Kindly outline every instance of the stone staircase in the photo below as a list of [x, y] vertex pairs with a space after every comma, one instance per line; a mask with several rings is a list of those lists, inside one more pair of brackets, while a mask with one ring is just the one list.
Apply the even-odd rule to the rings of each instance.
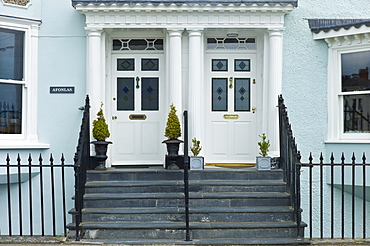
[[[282, 179], [282, 170], [258, 171], [254, 168], [209, 168], [197, 171], [189, 171], [190, 207], [190, 236], [192, 241], [185, 241], [185, 224], [183, 182], [183, 170], [166, 170], [159, 168], [128, 169], [124, 168], [116, 169], [112, 168], [105, 171], [88, 171], [86, 187], [86, 193], [84, 197], [83, 221], [81, 225], [84, 240], [109, 244], [161, 244], [196, 245], [279, 244], [283, 245], [292, 244], [308, 244], [308, 240], [297, 238], [297, 226], [294, 220], [293, 210], [290, 205], [290, 197], [286, 190], [286, 186]], [[73, 230], [75, 225], [70, 224], [69, 228]]]

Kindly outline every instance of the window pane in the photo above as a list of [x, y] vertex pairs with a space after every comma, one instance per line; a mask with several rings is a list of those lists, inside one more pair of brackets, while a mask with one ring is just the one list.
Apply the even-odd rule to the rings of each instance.
[[23, 80], [23, 66], [24, 46], [23, 41], [24, 43], [24, 32], [17, 31], [0, 28], [0, 79]]
[[234, 62], [234, 71], [239, 72], [249, 72], [250, 70], [250, 59], [235, 59]]
[[234, 91], [235, 95], [235, 111], [250, 111], [250, 79], [248, 78], [236, 78], [234, 79], [235, 83]]
[[227, 91], [228, 93], [227, 86], [227, 78], [213, 78], [212, 81], [212, 111], [227, 111], [227, 106], [228, 96]]
[[134, 59], [117, 59], [117, 71], [134, 71], [135, 69]]
[[134, 110], [134, 78], [117, 78], [117, 110]]
[[349, 95], [343, 97], [344, 113], [344, 133], [359, 133], [370, 132], [370, 94], [365, 94], [363, 95]]
[[141, 60], [141, 70], [144, 71], [158, 71], [159, 69], [159, 59], [144, 58], [142, 59]]
[[341, 60], [342, 64], [342, 92], [355, 91], [359, 91], [370, 90], [369, 68], [370, 66], [370, 51], [366, 51], [364, 52], [358, 52], [354, 53], [342, 54]]
[[159, 79], [157, 78], [142, 78], [142, 87], [141, 85], [142, 93], [142, 110], [158, 110], [159, 100], [159, 89], [158, 91], [159, 83]]
[[226, 59], [212, 59], [212, 71], [228, 71], [228, 60]]
[[0, 134], [21, 134], [22, 118], [22, 85], [6, 84], [0, 83]]

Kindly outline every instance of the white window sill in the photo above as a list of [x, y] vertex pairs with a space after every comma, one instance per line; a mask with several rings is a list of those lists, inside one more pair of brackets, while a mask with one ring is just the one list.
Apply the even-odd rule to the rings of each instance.
[[50, 144], [40, 143], [33, 143], [25, 141], [15, 141], [1, 140], [0, 143], [0, 149], [46, 149], [50, 148]]
[[326, 144], [370, 144], [370, 139], [366, 140], [360, 140], [348, 139], [345, 139], [341, 140], [333, 140], [323, 142]]

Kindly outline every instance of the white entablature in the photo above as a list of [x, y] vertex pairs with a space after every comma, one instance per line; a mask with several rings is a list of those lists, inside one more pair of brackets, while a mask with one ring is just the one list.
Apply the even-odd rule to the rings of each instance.
[[259, 6], [255, 5], [251, 6], [244, 5], [236, 6], [226, 6], [220, 5], [214, 6], [208, 5], [202, 6], [198, 5], [190, 6], [186, 5], [178, 6], [175, 4], [168, 5], [160, 4], [157, 6], [150, 4], [145, 5], [137, 4], [133, 6], [125, 5], [119, 6], [115, 4], [108, 6], [102, 4], [98, 6], [91, 4], [85, 6], [77, 4], [76, 8], [81, 13], [86, 15], [86, 23], [87, 27], [115, 28], [130, 27], [136, 28], [145, 27], [157, 28], [181, 26], [187, 28], [191, 27], [214, 28], [233, 28], [237, 27], [244, 28], [273, 28], [282, 27], [284, 23], [284, 15], [294, 9], [293, 5], [283, 6]]

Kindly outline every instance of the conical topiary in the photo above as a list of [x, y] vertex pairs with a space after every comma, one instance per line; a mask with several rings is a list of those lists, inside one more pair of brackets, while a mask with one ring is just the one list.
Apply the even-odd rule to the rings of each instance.
[[94, 138], [99, 141], [103, 141], [110, 136], [110, 132], [109, 131], [108, 126], [105, 119], [102, 108], [103, 104], [102, 102], [101, 105], [100, 109], [97, 114], [98, 118], [93, 121], [93, 126], [92, 133]]
[[165, 132], [164, 136], [168, 138], [169, 139], [176, 139], [181, 136], [181, 129], [179, 119], [176, 113], [176, 108], [172, 103], [170, 106], [170, 110], [168, 114], [168, 117], [166, 125]]

